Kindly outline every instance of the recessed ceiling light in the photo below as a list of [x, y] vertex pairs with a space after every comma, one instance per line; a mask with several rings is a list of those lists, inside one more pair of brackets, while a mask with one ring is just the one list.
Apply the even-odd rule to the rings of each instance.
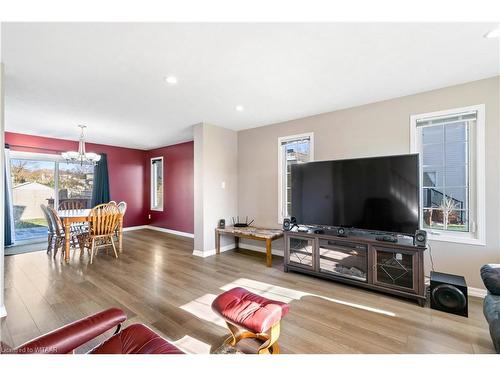
[[165, 80], [168, 84], [173, 85], [177, 84], [178, 80], [177, 79], [175, 76], [167, 76], [165, 79]]
[[496, 38], [500, 37], [500, 28], [497, 28], [490, 31], [483, 36], [486, 38]]
[[237, 105], [235, 109], [240, 112], [244, 111], [244, 107], [241, 105]]

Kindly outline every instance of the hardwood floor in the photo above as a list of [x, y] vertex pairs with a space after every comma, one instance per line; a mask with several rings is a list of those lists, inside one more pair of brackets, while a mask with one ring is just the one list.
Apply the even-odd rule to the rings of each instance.
[[[79, 250], [71, 253], [71, 259], [68, 265], [41, 252], [6, 257], [6, 307], [9, 315], [0, 321], [0, 338], [11, 346], [16, 346], [30, 339], [85, 316], [113, 306], [121, 308], [129, 315], [128, 323], [143, 322], [186, 351], [194, 353], [208, 353], [218, 348], [229, 333], [222, 322], [211, 312], [210, 303], [216, 295], [238, 284], [268, 297], [289, 302], [291, 307], [289, 315], [284, 318], [279, 342], [283, 353], [494, 353], [486, 322], [482, 314], [482, 300], [470, 298], [469, 318], [460, 317], [421, 307], [413, 302], [299, 274], [282, 272], [282, 258], [274, 257], [272, 269], [265, 267], [264, 254], [241, 250], [225, 252], [218, 256], [203, 258], [192, 256], [193, 240], [145, 229], [124, 233], [124, 250], [117, 259], [101, 250], [91, 266], [87, 254], [80, 256]], [[100, 338], [81, 348], [81, 353], [92, 347]]]

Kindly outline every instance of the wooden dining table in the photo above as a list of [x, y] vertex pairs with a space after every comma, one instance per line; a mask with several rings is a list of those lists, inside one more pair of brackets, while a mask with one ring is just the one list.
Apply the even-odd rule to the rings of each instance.
[[[64, 249], [65, 249], [64, 256], [65, 261], [69, 261], [69, 257], [71, 237], [71, 225], [77, 223], [86, 223], [90, 222], [90, 209], [73, 209], [69, 210], [59, 210], [58, 214], [63, 224], [65, 232], [65, 236]], [[118, 248], [121, 253], [122, 250], [123, 226], [123, 214], [120, 213], [119, 217], [118, 232]]]

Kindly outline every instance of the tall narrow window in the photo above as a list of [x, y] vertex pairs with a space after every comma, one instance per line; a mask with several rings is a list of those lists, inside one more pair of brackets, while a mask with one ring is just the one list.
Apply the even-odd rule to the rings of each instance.
[[313, 133], [296, 135], [278, 138], [278, 176], [279, 194], [278, 199], [279, 203], [278, 210], [278, 214], [279, 222], [282, 223], [284, 217], [290, 217], [292, 204], [291, 199], [291, 165], [294, 164], [308, 162], [314, 160], [313, 147], [314, 142]]
[[159, 157], [157, 158], [152, 158], [151, 161], [151, 210], [159, 211], [163, 211], [163, 157]]
[[430, 114], [412, 116], [412, 143], [413, 151], [420, 154], [421, 216], [421, 227], [429, 232], [434, 239], [444, 238], [457, 240], [464, 239], [482, 239], [484, 231], [484, 125], [484, 106], [477, 106]]

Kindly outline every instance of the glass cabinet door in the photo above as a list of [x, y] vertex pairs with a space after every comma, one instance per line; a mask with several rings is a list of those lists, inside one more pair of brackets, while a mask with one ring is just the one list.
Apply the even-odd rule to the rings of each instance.
[[314, 239], [302, 237], [288, 237], [288, 246], [289, 250], [288, 259], [289, 264], [296, 266], [300, 266], [305, 268], [314, 269]]
[[416, 284], [414, 268], [415, 264], [415, 255], [411, 253], [405, 252], [398, 249], [394, 249], [375, 247], [375, 271], [374, 280], [376, 284], [385, 285], [402, 289], [415, 290], [416, 288]]
[[319, 239], [319, 271], [325, 273], [365, 282], [367, 281], [367, 245], [334, 240]]

